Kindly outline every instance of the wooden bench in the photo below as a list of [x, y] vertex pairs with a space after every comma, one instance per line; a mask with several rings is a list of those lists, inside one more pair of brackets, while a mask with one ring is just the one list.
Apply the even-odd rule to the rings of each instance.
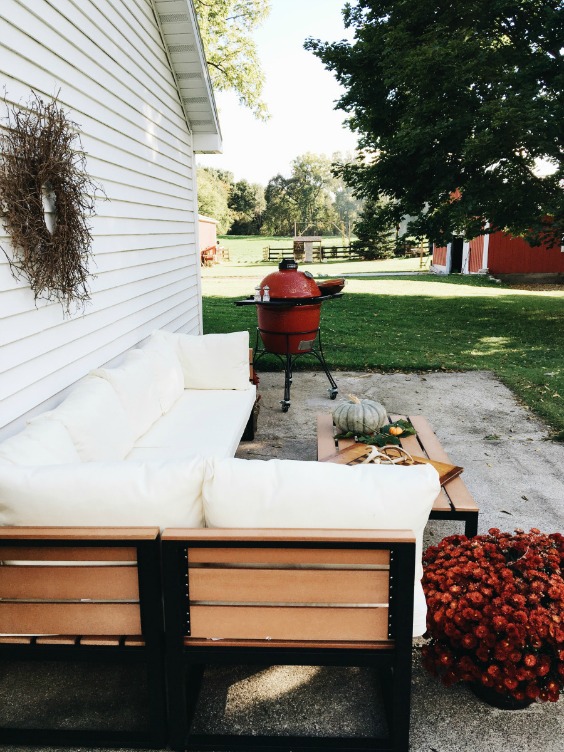
[[[219, 750], [249, 749], [306, 750], [383, 750], [408, 752], [409, 734], [415, 539], [411, 531], [269, 530], [168, 530], [162, 535], [170, 738], [172, 749]], [[355, 738], [198, 734], [191, 732], [191, 723], [205, 664], [316, 665], [367, 666], [379, 669], [387, 712], [389, 737], [383, 739]]]
[[[443, 486], [439, 495], [435, 501], [430, 517], [432, 519], [452, 519], [465, 521], [465, 535], [471, 537], [477, 534], [479, 508], [460, 476], [451, 480]], [[412, 455], [425, 457], [441, 462], [449, 463], [451, 462], [427, 420], [422, 416], [411, 416], [389, 415], [391, 423], [401, 418], [410, 420], [417, 432], [417, 436], [410, 436], [401, 440], [402, 447]], [[317, 415], [317, 424], [318, 460], [324, 459], [339, 450], [354, 443], [354, 439], [335, 439], [336, 432], [330, 412]]]
[[146, 674], [148, 707], [142, 709], [147, 729], [137, 731], [80, 729], [70, 728], [65, 718], [64, 728], [40, 728], [35, 721], [27, 727], [2, 727], [0, 735], [4, 743], [69, 745], [162, 747], [166, 741], [166, 706], [164, 688], [163, 625], [160, 579], [159, 529], [155, 528], [52, 528], [0, 527], [0, 624], [0, 661], [30, 662], [33, 666], [37, 661], [143, 664]]

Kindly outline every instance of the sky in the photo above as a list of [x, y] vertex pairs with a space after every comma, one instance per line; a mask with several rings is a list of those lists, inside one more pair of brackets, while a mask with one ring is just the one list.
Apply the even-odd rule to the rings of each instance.
[[313, 54], [302, 49], [305, 39], [311, 37], [330, 42], [352, 37], [344, 27], [341, 12], [346, 0], [272, 0], [272, 10], [268, 19], [254, 34], [266, 79], [264, 97], [272, 118], [264, 124], [238, 103], [234, 94], [216, 93], [223, 139], [223, 155], [197, 155], [198, 164], [229, 170], [233, 172], [236, 180], [244, 179], [264, 185], [278, 173], [289, 177], [292, 159], [307, 152], [330, 155], [336, 151], [349, 152], [355, 149], [357, 138], [343, 123], [347, 114], [334, 110], [334, 104], [343, 91], [332, 75]]

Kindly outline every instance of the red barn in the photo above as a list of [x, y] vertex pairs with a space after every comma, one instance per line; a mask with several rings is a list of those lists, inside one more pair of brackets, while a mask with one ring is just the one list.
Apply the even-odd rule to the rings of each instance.
[[488, 272], [494, 275], [525, 275], [529, 274], [553, 276], [564, 275], [564, 246], [549, 247], [547, 243], [533, 247], [521, 238], [512, 236], [503, 232], [497, 232], [482, 236], [466, 241], [462, 238], [454, 238], [452, 242], [442, 247], [434, 246], [433, 257], [433, 270], [439, 273], [460, 273], [471, 274]]

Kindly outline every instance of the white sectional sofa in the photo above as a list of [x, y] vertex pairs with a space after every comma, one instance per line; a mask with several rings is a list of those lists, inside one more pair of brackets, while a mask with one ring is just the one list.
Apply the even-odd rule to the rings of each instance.
[[410, 467], [364, 465], [352, 467], [324, 463], [282, 460], [240, 460], [233, 457], [255, 401], [255, 388], [249, 381], [247, 332], [197, 337], [156, 331], [142, 348], [130, 351], [115, 368], [100, 368], [81, 381], [57, 408], [30, 421], [24, 431], [0, 444], [0, 525], [31, 526], [153, 526], [164, 528], [273, 528], [414, 530], [418, 548], [415, 596], [414, 634], [422, 634], [425, 628], [425, 603], [420, 583], [422, 534], [434, 501], [440, 489], [437, 472], [429, 465]]

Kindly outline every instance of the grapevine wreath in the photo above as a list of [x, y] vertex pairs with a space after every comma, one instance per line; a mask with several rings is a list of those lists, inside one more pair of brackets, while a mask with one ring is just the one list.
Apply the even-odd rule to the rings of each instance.
[[[40, 298], [60, 303], [68, 315], [74, 305], [82, 309], [90, 297], [87, 283], [89, 276], [88, 265], [91, 258], [92, 237], [88, 220], [94, 213], [96, 191], [100, 188], [89, 177], [77, 125], [70, 120], [56, 98], [46, 103], [36, 93], [24, 107], [9, 106], [4, 130], [0, 133], [0, 212], [13, 249], [10, 254], [4, 249], [14, 278], [28, 281], [36, 301]], [[54, 210], [54, 226], [48, 228], [45, 217], [44, 201], [47, 196]]]

